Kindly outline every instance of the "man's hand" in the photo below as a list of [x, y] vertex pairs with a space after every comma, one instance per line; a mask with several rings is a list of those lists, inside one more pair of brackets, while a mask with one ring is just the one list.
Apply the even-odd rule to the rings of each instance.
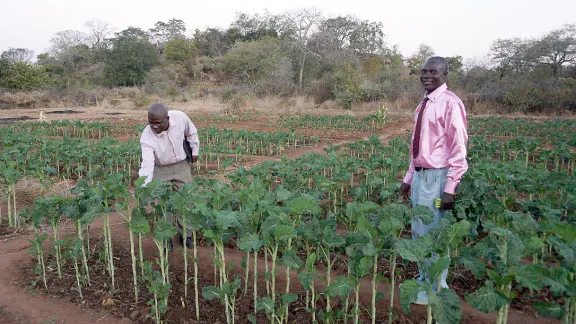
[[402, 182], [400, 189], [400, 193], [401, 197], [408, 198], [409, 198], [410, 194], [410, 191], [411, 185], [406, 183]]
[[440, 209], [443, 210], [452, 210], [454, 209], [454, 205], [455, 195], [444, 192], [442, 196], [441, 205]]
[[192, 155], [191, 158], [191, 164], [193, 164], [197, 162], [198, 156], [196, 156]]

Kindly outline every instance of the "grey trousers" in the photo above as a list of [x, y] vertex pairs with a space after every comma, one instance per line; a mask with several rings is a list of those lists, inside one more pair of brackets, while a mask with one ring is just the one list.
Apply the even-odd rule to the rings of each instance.
[[[434, 204], [434, 199], [442, 197], [447, 178], [446, 178], [448, 170], [447, 168], [444, 169], [431, 169], [415, 172], [411, 186], [411, 201], [413, 207], [420, 205], [429, 207], [434, 212], [434, 219], [432, 223], [428, 224], [424, 224], [420, 219], [416, 220], [412, 220], [411, 228], [412, 234], [412, 238], [416, 239], [426, 234], [437, 225], [441, 217], [444, 217], [445, 211], [436, 208]], [[423, 283], [426, 279], [426, 271], [424, 271], [431, 263], [431, 259], [427, 259], [423, 265], [418, 265], [419, 269], [419, 275], [418, 282]], [[441, 288], [448, 288], [446, 281], [448, 270], [447, 268], [442, 272], [441, 281]], [[433, 284], [434, 290], [437, 284]]]
[[[192, 182], [192, 178], [189, 161], [185, 160], [174, 164], [163, 166], [155, 165], [153, 176], [153, 179], [159, 179], [168, 182], [170, 182], [172, 186], [172, 190], [177, 191], [181, 189], [184, 185]], [[172, 213], [167, 213], [167, 221], [176, 225], [179, 234], [185, 237], [183, 231], [182, 220], [181, 216], [177, 215], [175, 224]]]

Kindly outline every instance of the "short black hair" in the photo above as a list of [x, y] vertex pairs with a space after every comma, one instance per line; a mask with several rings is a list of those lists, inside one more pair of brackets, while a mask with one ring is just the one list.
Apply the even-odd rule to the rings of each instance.
[[148, 115], [150, 116], [154, 115], [159, 116], [164, 116], [162, 117], [168, 116], [168, 111], [167, 107], [163, 104], [159, 103], [155, 103], [149, 106]]
[[447, 60], [443, 57], [437, 56], [435, 56], [428, 59], [427, 62], [435, 62], [440, 64], [441, 72], [448, 74], [448, 64]]

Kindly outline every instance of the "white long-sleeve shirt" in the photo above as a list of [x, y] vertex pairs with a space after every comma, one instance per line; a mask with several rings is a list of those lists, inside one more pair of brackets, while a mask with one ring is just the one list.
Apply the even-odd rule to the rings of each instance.
[[198, 155], [200, 145], [196, 127], [185, 113], [181, 111], [168, 111], [169, 121], [169, 126], [167, 130], [159, 134], [157, 134], [151, 129], [149, 125], [145, 127], [141, 136], [140, 141], [142, 152], [142, 160], [139, 172], [139, 176], [147, 176], [144, 185], [152, 181], [155, 165], [164, 166], [180, 162], [186, 159], [186, 154], [183, 147], [184, 136], [189, 141], [193, 156]]

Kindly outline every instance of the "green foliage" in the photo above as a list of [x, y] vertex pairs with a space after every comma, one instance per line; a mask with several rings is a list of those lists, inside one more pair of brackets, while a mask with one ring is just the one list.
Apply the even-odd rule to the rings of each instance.
[[432, 308], [433, 315], [436, 322], [440, 324], [444, 324], [459, 323], [462, 316], [462, 312], [460, 308], [460, 299], [453, 290], [447, 289], [442, 289], [439, 293], [435, 294], [429, 294], [428, 299], [429, 299], [429, 303]]
[[43, 66], [38, 66], [23, 62], [9, 63], [3, 60], [0, 60], [0, 85], [9, 89], [28, 90], [40, 88], [50, 85], [53, 81], [49, 74]]
[[104, 72], [107, 80], [111, 85], [122, 86], [129, 86], [140, 85], [144, 83], [147, 74], [157, 61], [157, 53], [155, 47], [145, 39], [135, 36], [123, 36], [122, 34], [128, 32], [122, 32], [119, 37], [112, 41], [112, 48], [106, 55]]
[[169, 62], [174, 63], [185, 65], [189, 64], [195, 59], [198, 54], [198, 50], [194, 45], [187, 41], [183, 39], [173, 39], [168, 42], [165, 46], [163, 52]]
[[334, 73], [332, 77], [332, 93], [338, 103], [343, 107], [349, 109], [358, 101], [362, 98], [363, 90], [363, 80], [359, 69], [351, 64], [347, 63], [339, 67]]

